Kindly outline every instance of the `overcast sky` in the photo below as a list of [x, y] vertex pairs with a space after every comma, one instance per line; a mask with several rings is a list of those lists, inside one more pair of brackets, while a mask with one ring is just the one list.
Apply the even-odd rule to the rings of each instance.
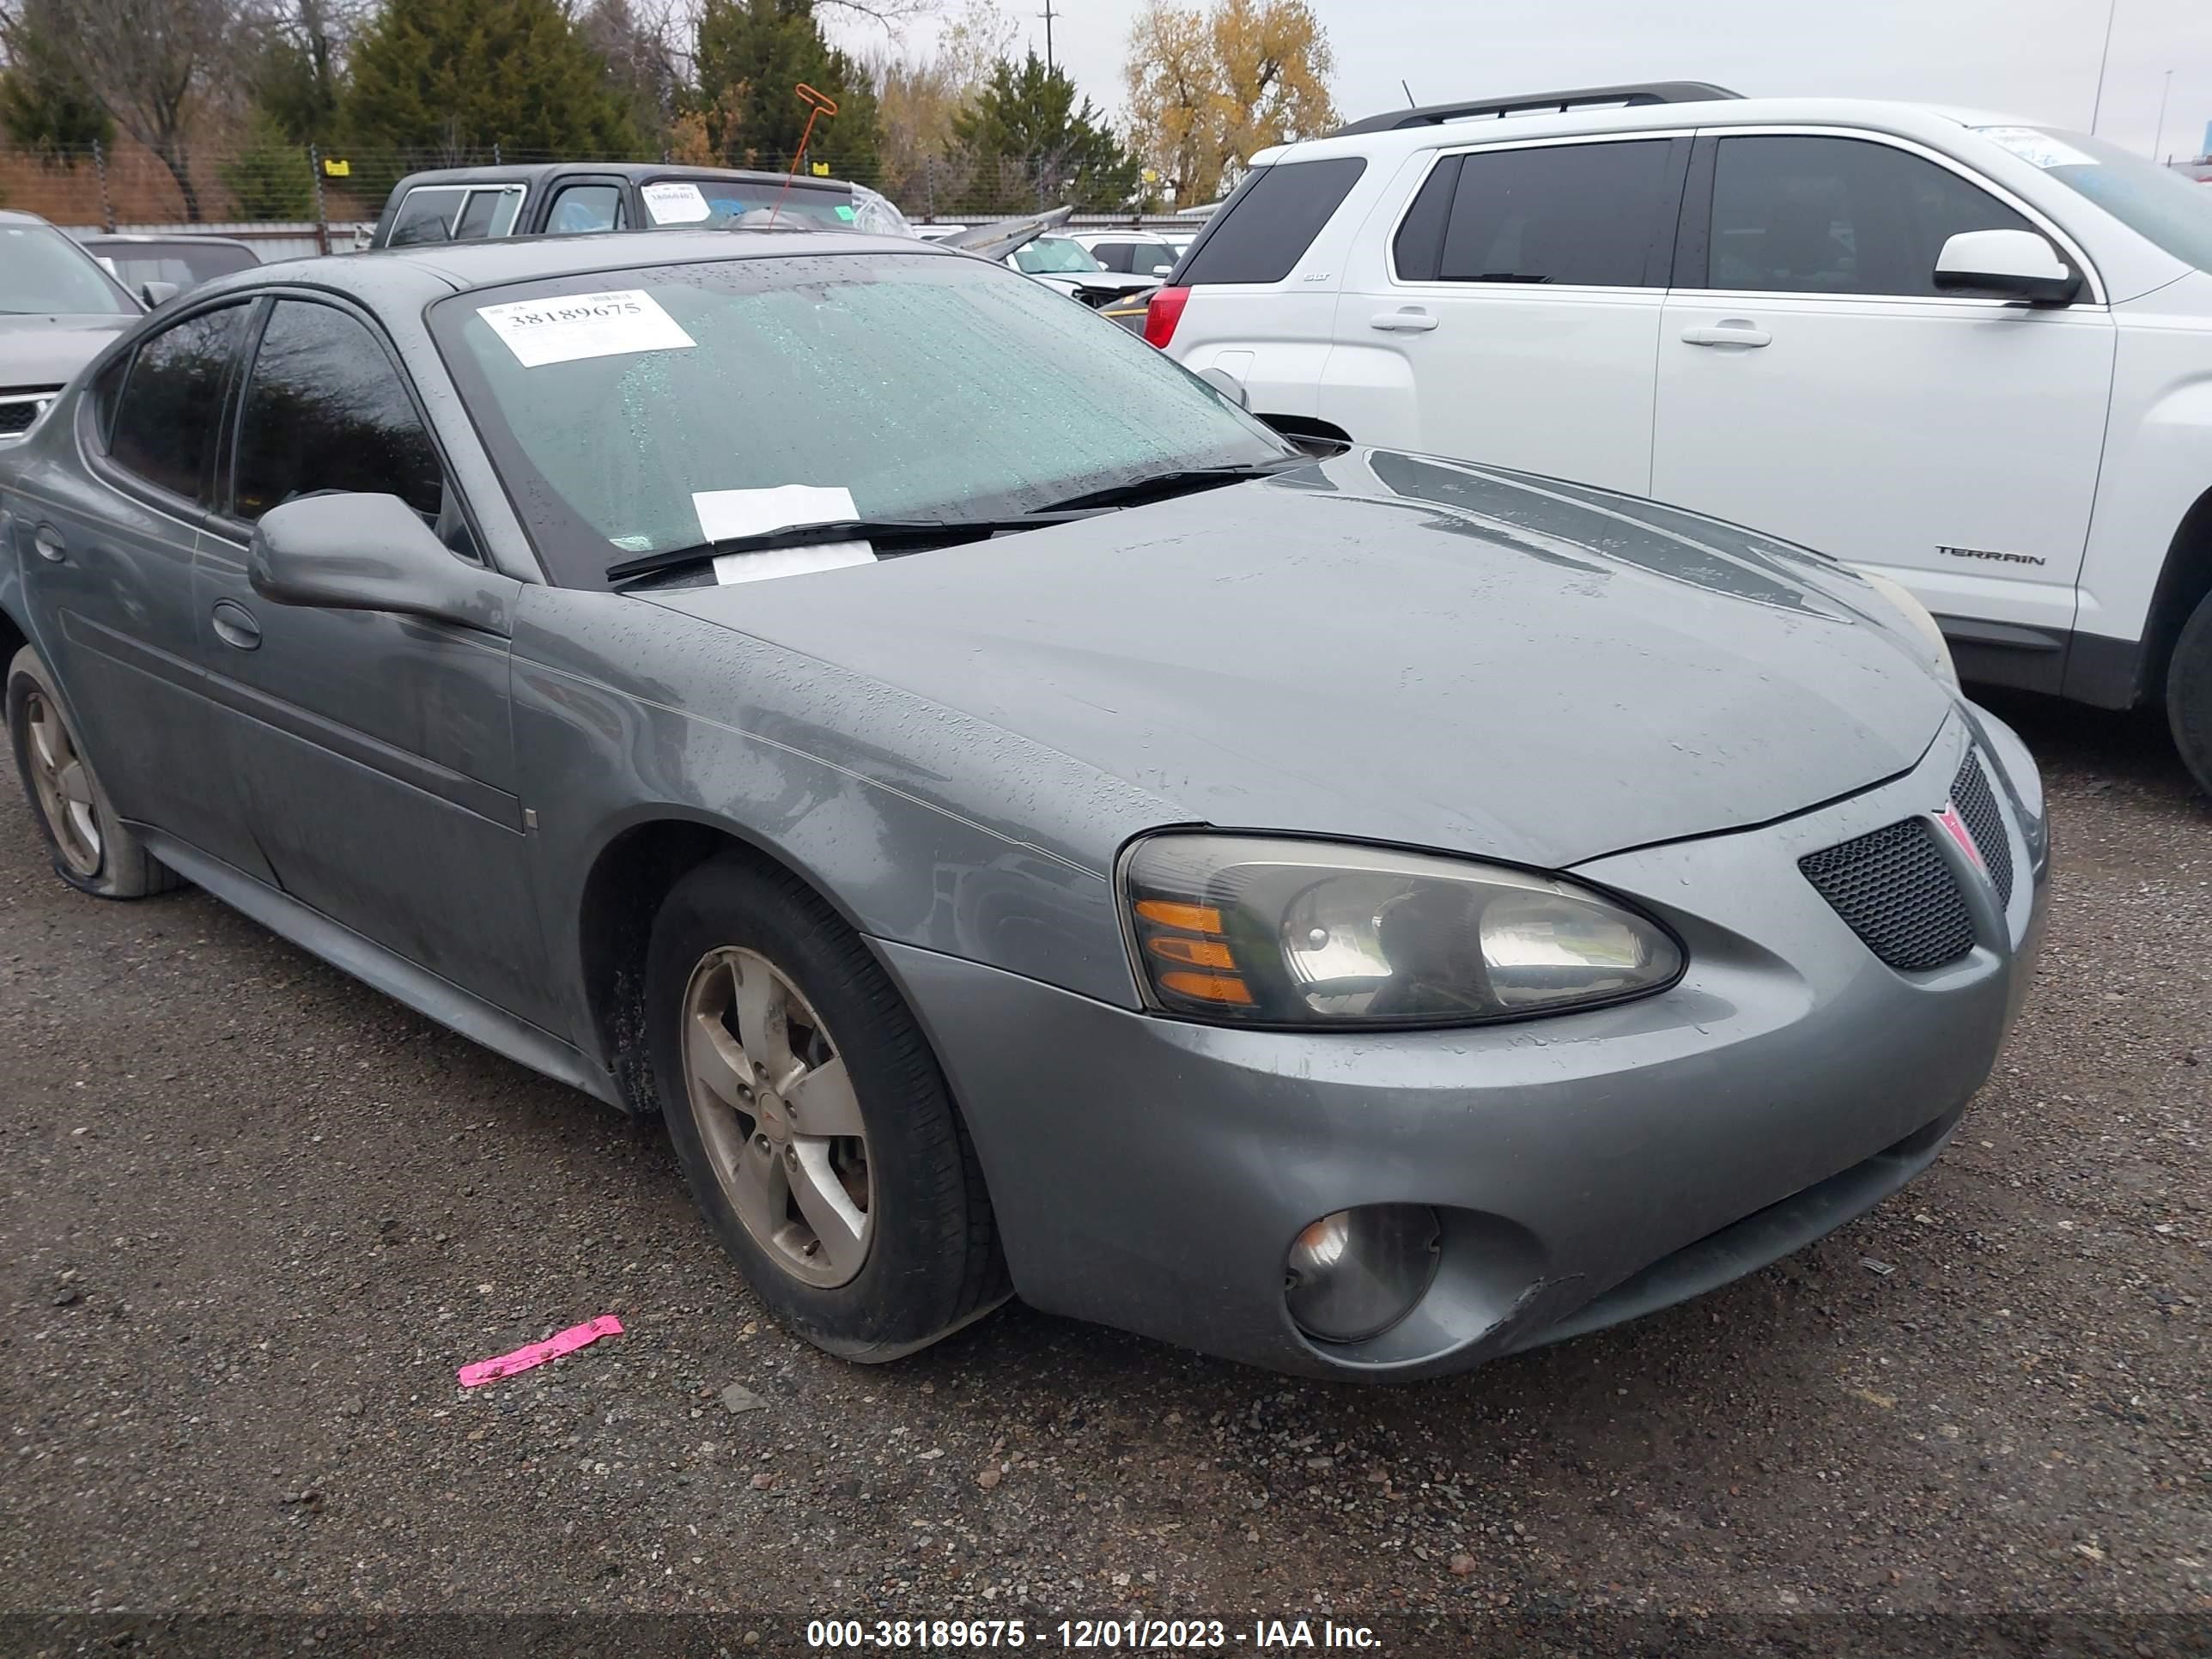
[[[1335, 51], [1334, 97], [1348, 118], [1403, 103], [1402, 76], [1419, 102], [1668, 77], [1711, 81], [1748, 94], [1825, 94], [1894, 98], [1987, 108], [2085, 130], [2090, 124], [2108, 0], [1311, 0]], [[2201, 0], [2118, 0], [2098, 132], [2147, 155], [2152, 149], [2165, 71], [2174, 70], [2163, 149], [2186, 156], [2200, 153], [2212, 109], [2212, 9]], [[1120, 113], [1128, 29], [1142, 0], [1054, 0], [1054, 53], [1086, 94]], [[1001, 0], [1042, 52], [1042, 0]], [[927, 24], [905, 30], [906, 48], [926, 52], [933, 30]]]

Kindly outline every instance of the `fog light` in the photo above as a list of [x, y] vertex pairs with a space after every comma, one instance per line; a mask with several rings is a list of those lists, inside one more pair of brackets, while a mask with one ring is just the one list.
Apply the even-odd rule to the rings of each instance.
[[1331, 1213], [1309, 1225], [1296, 1238], [1287, 1255], [1285, 1300], [1290, 1312], [1302, 1330], [1316, 1340], [1339, 1343], [1361, 1340], [1379, 1334], [1406, 1316], [1426, 1290], [1437, 1266], [1439, 1229], [1435, 1213], [1424, 1205], [1376, 1205]]

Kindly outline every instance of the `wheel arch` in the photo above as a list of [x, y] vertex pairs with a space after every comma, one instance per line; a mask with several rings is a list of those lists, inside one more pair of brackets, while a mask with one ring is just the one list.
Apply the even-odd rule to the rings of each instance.
[[2182, 629], [2212, 590], [2212, 487], [2208, 487], [2190, 506], [2171, 540], [2154, 593], [2144, 630], [2138, 695], [2160, 698], [2174, 647]]
[[609, 830], [594, 854], [580, 888], [575, 933], [582, 987], [593, 1036], [630, 1112], [650, 1115], [660, 1109], [647, 1049], [643, 1001], [646, 958], [653, 922], [668, 893], [689, 872], [719, 856], [735, 854], [782, 871], [805, 884], [863, 938], [866, 931], [836, 894], [803, 863], [723, 820], [694, 811], [672, 805], [647, 809]]

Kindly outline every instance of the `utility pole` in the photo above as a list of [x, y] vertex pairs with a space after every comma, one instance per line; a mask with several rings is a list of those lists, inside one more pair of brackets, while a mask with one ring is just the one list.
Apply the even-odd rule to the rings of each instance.
[[1048, 71], [1055, 68], [1054, 47], [1053, 24], [1056, 15], [1050, 0], [1046, 0], [1045, 8], [1040, 15], [1044, 21], [1045, 27], [1046, 60]]
[[2110, 0], [2094, 101], [2090, 130], [2091, 136], [2095, 135], [2100, 113], [2102, 93], [2109, 57], [2110, 46], [2119, 0]]
[[2167, 109], [2173, 70], [2170, 69], [2165, 72], [2152, 160], [2160, 161], [2163, 138], [2163, 128]]

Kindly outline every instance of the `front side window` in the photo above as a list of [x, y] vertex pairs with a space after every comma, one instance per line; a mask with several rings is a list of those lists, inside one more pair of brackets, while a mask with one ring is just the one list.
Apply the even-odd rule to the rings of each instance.
[[618, 185], [603, 183], [569, 185], [556, 195], [547, 223], [548, 232], [556, 234], [592, 234], [622, 229], [623, 222], [622, 191]]
[[140, 309], [101, 270], [93, 258], [51, 226], [37, 223], [0, 222], [0, 314], [92, 315], [137, 314]]
[[1957, 173], [1925, 158], [1874, 141], [1806, 135], [1767, 135], [1722, 138], [1715, 161], [1708, 287], [1724, 290], [1923, 297], [1938, 295], [1933, 275], [1942, 246], [1954, 234], [1987, 229], [2033, 229], [2022, 216]]
[[399, 496], [428, 520], [440, 514], [443, 495], [441, 464], [398, 370], [374, 335], [356, 318], [326, 305], [280, 299], [272, 311], [254, 358], [240, 411], [234, 471], [233, 515], [249, 523], [285, 501], [322, 492], [389, 493]]
[[390, 246], [401, 246], [452, 240], [453, 227], [464, 203], [465, 192], [459, 187], [425, 187], [410, 191], [399, 207], [389, 240]]
[[1663, 287], [1663, 254], [1673, 235], [1674, 198], [1668, 185], [1668, 139], [1537, 147], [1467, 154], [1462, 159], [1450, 210], [1443, 228], [1437, 276], [1445, 282], [1622, 287]]
[[1000, 266], [921, 251], [743, 259], [608, 271], [453, 295], [431, 308], [430, 325], [475, 422], [556, 579], [571, 586], [603, 586], [609, 565], [709, 540], [716, 518], [749, 502], [769, 511], [793, 486], [848, 495], [859, 517], [958, 520], [1017, 514], [1167, 470], [1280, 463], [1297, 453], [1231, 401], [1122, 329]]
[[198, 500], [209, 451], [218, 425], [225, 379], [248, 307], [241, 302], [200, 313], [148, 337], [137, 347], [114, 402], [108, 441], [108, 456], [115, 465], [143, 481], [187, 500]]

